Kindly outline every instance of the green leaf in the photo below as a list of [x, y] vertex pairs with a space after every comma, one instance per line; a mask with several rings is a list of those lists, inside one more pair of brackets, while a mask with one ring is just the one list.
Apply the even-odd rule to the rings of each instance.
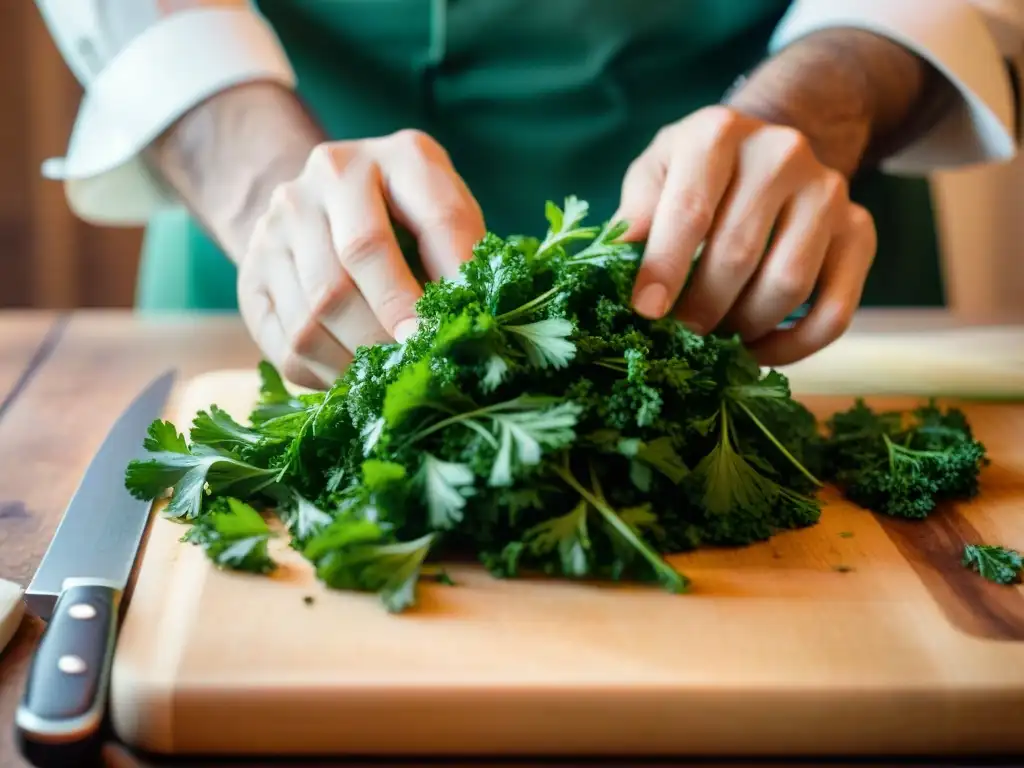
[[648, 443], [642, 443], [636, 453], [637, 459], [656, 469], [677, 485], [691, 472], [674, 448], [672, 437], [664, 436], [655, 439]]
[[305, 541], [319, 532], [332, 522], [332, 516], [298, 493], [292, 493], [289, 502], [285, 505], [278, 507], [278, 512], [293, 538], [300, 542]]
[[414, 479], [416, 486], [421, 489], [424, 495], [428, 511], [428, 524], [435, 529], [451, 529], [462, 520], [467, 497], [472, 495], [475, 476], [471, 468], [467, 464], [444, 461], [429, 453], [424, 453], [420, 469]]
[[403, 481], [406, 476], [406, 469], [401, 465], [396, 463], [373, 459], [369, 459], [362, 462], [362, 476], [365, 487], [371, 492], [383, 490], [394, 484]]
[[151, 423], [147, 431], [147, 436], [143, 442], [143, 447], [150, 452], [170, 452], [188, 454], [189, 450], [184, 436], [178, 433], [174, 425], [168, 421], [157, 420]]
[[228, 413], [217, 406], [213, 404], [209, 410], [199, 411], [193, 421], [190, 436], [192, 443], [198, 443], [225, 451], [256, 446], [262, 443], [265, 438], [260, 432], [239, 425]]
[[549, 200], [546, 205], [546, 214], [549, 224], [548, 233], [537, 249], [535, 256], [539, 257], [546, 254], [553, 249], [575, 240], [590, 240], [598, 233], [598, 227], [583, 227], [581, 223], [589, 213], [589, 204], [573, 196], [567, 196], [564, 202], [564, 209], [559, 209], [557, 205]]
[[267, 547], [271, 532], [265, 521], [253, 507], [232, 496], [219, 499], [217, 507], [201, 517], [190, 528], [182, 539], [202, 547], [210, 559], [218, 566], [230, 569], [258, 573], [268, 573], [276, 568]]
[[[173, 518], [193, 519], [199, 515], [206, 490], [216, 494], [231, 493], [246, 499], [274, 483], [277, 471], [254, 466], [232, 456], [220, 453], [209, 447], [197, 445], [187, 454], [176, 450], [159, 450], [151, 453], [151, 458], [131, 461], [126, 471], [125, 486], [136, 499], [149, 500], [159, 498], [171, 487], [173, 495], [165, 510], [166, 515]], [[155, 431], [151, 428], [149, 445], [156, 446], [169, 435], [164, 426]], [[175, 440], [166, 444], [179, 449], [181, 444]]]
[[1024, 569], [1024, 557], [1020, 552], [997, 545], [969, 544], [964, 547], [962, 564], [976, 572], [984, 578], [995, 583], [1005, 585], [1019, 583]]
[[396, 613], [415, 605], [417, 600], [416, 588], [423, 563], [434, 540], [435, 534], [429, 534], [408, 542], [383, 543], [350, 543], [331, 549], [317, 559], [317, 576], [330, 587], [335, 589], [377, 592], [387, 610]]
[[396, 428], [409, 414], [418, 409], [430, 405], [432, 401], [431, 392], [432, 377], [429, 359], [425, 358], [404, 369], [397, 379], [387, 387], [382, 414], [387, 427]]
[[539, 368], [564, 368], [574, 358], [576, 347], [568, 338], [574, 332], [574, 326], [569, 320], [562, 318], [550, 318], [531, 323], [504, 326], [504, 330], [515, 335], [519, 341], [532, 365]]
[[502, 355], [496, 353], [489, 355], [485, 363], [485, 373], [482, 381], [484, 392], [492, 392], [503, 383], [510, 369], [508, 362]]
[[584, 577], [590, 573], [590, 556], [591, 544], [587, 530], [587, 516], [588, 504], [582, 499], [572, 511], [565, 515], [549, 519], [538, 524], [527, 530], [523, 535], [522, 542], [529, 552], [536, 556], [542, 556], [553, 552], [557, 553], [563, 574], [575, 577]]
[[250, 419], [253, 424], [260, 424], [271, 419], [279, 417], [295, 411], [305, 410], [305, 405], [288, 391], [281, 376], [274, 366], [267, 361], [261, 361], [258, 366], [258, 370], [260, 378], [260, 395], [258, 403], [251, 414]]
[[575, 437], [574, 428], [581, 410], [575, 402], [565, 402], [549, 408], [541, 409], [530, 409], [528, 405], [524, 411], [490, 414], [498, 434], [499, 446], [488, 481], [491, 486], [507, 486], [512, 484], [514, 477], [519, 469], [537, 465], [541, 460], [545, 449], [557, 449], [569, 444]]
[[703, 505], [713, 514], [724, 515], [740, 510], [763, 512], [770, 510], [778, 492], [778, 486], [760, 474], [733, 448], [728, 430], [728, 410], [722, 409], [720, 418], [721, 424], [721, 436], [712, 451], [701, 460], [695, 469], [695, 473], [704, 483]]

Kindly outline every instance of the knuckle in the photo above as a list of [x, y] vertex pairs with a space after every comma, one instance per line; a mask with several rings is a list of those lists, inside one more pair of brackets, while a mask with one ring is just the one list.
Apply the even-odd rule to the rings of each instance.
[[300, 386], [312, 387], [314, 384], [306, 367], [300, 357], [295, 354], [289, 354], [283, 360], [279, 362], [280, 369], [285, 379]]
[[848, 201], [848, 183], [846, 178], [840, 173], [831, 169], [826, 169], [822, 178], [822, 188], [826, 203], [829, 208], [836, 209], [841, 209]]
[[305, 322], [296, 324], [296, 326], [288, 331], [288, 348], [291, 355], [300, 357], [308, 355], [313, 351], [317, 327], [317, 323], [311, 319], [307, 319]]
[[312, 150], [306, 164], [303, 176], [314, 181], [326, 178], [333, 179], [339, 177], [348, 170], [361, 155], [357, 150], [357, 143], [348, 141], [322, 142]]
[[691, 189], [678, 189], [676, 190], [665, 190], [664, 194], [668, 196], [668, 208], [687, 225], [702, 232], [706, 232], [711, 227], [714, 217], [714, 210], [706, 195]]
[[809, 297], [814, 287], [814, 280], [807, 270], [796, 267], [788, 267], [774, 276], [772, 282], [772, 292], [788, 303], [800, 303]]
[[398, 145], [412, 150], [418, 154], [426, 156], [434, 156], [441, 148], [433, 138], [428, 134], [421, 130], [413, 128], [406, 128], [395, 132], [390, 137], [393, 142]]
[[716, 257], [715, 267], [732, 276], [743, 276], [752, 271], [761, 258], [765, 245], [752, 229], [742, 227], [732, 231], [726, 236], [722, 247]]
[[720, 105], [714, 105], [703, 109], [703, 116], [705, 120], [713, 142], [718, 143], [730, 137], [741, 125], [741, 116], [733, 110]]
[[877, 233], [874, 220], [869, 211], [860, 205], [850, 204], [847, 211], [847, 216], [850, 227], [859, 234], [864, 236], [874, 243], [877, 238]]
[[354, 285], [344, 274], [337, 278], [325, 283], [317, 288], [311, 299], [312, 310], [315, 316], [320, 316], [330, 313], [346, 303], [351, 296]]
[[337, 159], [337, 142], [325, 142], [318, 144], [311, 152], [306, 166], [312, 169], [333, 171], [337, 169], [336, 165]]
[[794, 128], [786, 126], [776, 126], [774, 130], [774, 140], [782, 163], [791, 163], [805, 160], [814, 155], [808, 138], [804, 133]]
[[337, 252], [338, 259], [345, 268], [352, 271], [358, 271], [374, 260], [381, 257], [386, 250], [387, 233], [378, 229], [372, 229], [349, 239], [338, 247]]
[[435, 208], [425, 216], [420, 225], [424, 230], [446, 232], [464, 230], [476, 224], [477, 217], [482, 218], [482, 213], [474, 206], [466, 205], [456, 201], [439, 201]]
[[268, 209], [272, 215], [289, 215], [295, 212], [299, 205], [299, 195], [297, 185], [293, 182], [285, 182], [275, 187], [271, 193]]
[[409, 317], [416, 299], [399, 289], [388, 289], [374, 303], [373, 310], [386, 330], [390, 333], [401, 320]]
[[669, 140], [674, 137], [678, 129], [678, 123], [671, 123], [661, 126], [655, 133], [652, 143], [659, 144]]

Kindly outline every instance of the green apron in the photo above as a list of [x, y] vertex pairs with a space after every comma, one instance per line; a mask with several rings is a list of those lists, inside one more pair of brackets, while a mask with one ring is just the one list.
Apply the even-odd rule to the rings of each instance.
[[[661, 126], [717, 101], [738, 75], [752, 68], [764, 55], [769, 36], [789, 4], [786, 0], [485, 0], [262, 0], [258, 6], [278, 33], [296, 69], [299, 91], [333, 140], [377, 136], [412, 126], [426, 131], [444, 145], [484, 211], [488, 229], [500, 234], [543, 234], [543, 201], [575, 194], [590, 202], [594, 219], [608, 218], [616, 209], [623, 173]], [[850, 194], [875, 215], [880, 247], [864, 295], [864, 305], [942, 305], [943, 294], [929, 191], [926, 180], [886, 177], [874, 171], [854, 181]], [[156, 215], [146, 228], [137, 301], [142, 310], [236, 310], [235, 268], [186, 213], [173, 211]]]

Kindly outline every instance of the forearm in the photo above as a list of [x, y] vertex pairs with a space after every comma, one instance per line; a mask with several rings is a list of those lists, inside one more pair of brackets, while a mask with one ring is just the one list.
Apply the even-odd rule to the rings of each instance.
[[296, 95], [287, 89], [271, 83], [253, 83], [222, 92], [193, 109], [157, 139], [147, 151], [147, 158], [234, 262], [238, 262], [244, 254], [254, 224], [267, 205], [275, 186], [298, 176], [312, 149], [324, 140], [324, 134]]
[[820, 161], [849, 176], [864, 164], [896, 151], [927, 129], [953, 92], [942, 76], [926, 62], [892, 41], [868, 32], [851, 29], [832, 29], [812, 34], [790, 45], [762, 64], [726, 101], [733, 108], [769, 122], [796, 127], [808, 137]]

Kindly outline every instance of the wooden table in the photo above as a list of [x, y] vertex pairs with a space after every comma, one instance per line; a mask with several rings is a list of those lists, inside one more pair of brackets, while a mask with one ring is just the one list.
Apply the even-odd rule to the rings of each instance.
[[[211, 316], [196, 318], [141, 319], [127, 312], [77, 312], [67, 316], [49, 313], [0, 313], [0, 576], [27, 586], [87, 465], [114, 420], [133, 397], [152, 378], [173, 365], [183, 378], [219, 368], [255, 366], [260, 354], [237, 317]], [[18, 755], [12, 739], [11, 723], [22, 689], [26, 667], [44, 626], [38, 620], [26, 618], [7, 650], [0, 657], [0, 768], [27, 766]]]
[[[0, 312], [0, 576], [27, 586], [88, 463], [115, 418], [148, 381], [171, 366], [177, 368], [182, 379], [215, 369], [255, 366], [260, 354], [237, 317], [220, 315], [144, 318], [122, 311], [80, 311], [71, 314]], [[0, 657], [0, 768], [23, 768], [27, 765], [19, 756], [12, 739], [12, 723], [29, 659], [42, 631], [42, 622], [27, 617], [7, 650]], [[858, 319], [852, 332], [872, 333], [884, 329], [948, 326], [953, 322], [941, 313], [866, 313]]]

